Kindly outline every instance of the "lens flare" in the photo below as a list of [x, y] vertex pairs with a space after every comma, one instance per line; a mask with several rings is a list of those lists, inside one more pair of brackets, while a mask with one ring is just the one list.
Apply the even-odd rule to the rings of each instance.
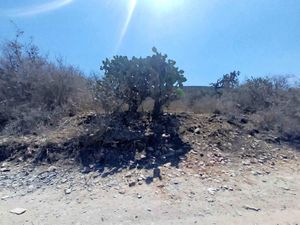
[[119, 39], [116, 46], [115, 52], [118, 52], [126, 35], [128, 28], [132, 19], [132, 17], [136, 8], [137, 2], [137, 0], [129, 0], [128, 8], [128, 12], [127, 17], [123, 26], [121, 32]]
[[8, 16], [17, 17], [31, 16], [35, 15], [40, 14], [58, 9], [63, 7], [73, 2], [73, 0], [51, 0], [53, 1], [48, 1], [47, 3], [35, 5], [29, 7], [10, 9], [8, 10], [3, 12], [3, 14]]

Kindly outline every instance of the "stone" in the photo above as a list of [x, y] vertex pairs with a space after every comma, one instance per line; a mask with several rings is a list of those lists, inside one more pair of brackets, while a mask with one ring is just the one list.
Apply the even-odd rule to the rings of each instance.
[[143, 175], [140, 175], [140, 177], [138, 177], [138, 181], [142, 181], [146, 179], [147, 178]]
[[246, 161], [242, 161], [242, 164], [245, 165], [250, 165], [252, 163], [248, 160], [244, 160]]
[[80, 171], [82, 172], [80, 173], [87, 174], [91, 172], [91, 169], [88, 167], [87, 166], [83, 167], [84, 168]]
[[65, 194], [69, 194], [73, 191], [69, 188], [67, 189], [65, 189]]
[[209, 194], [214, 195], [218, 190], [214, 188], [208, 188], [207, 190]]
[[8, 163], [7, 162], [3, 162], [1, 166], [3, 168], [4, 167], [8, 167]]
[[173, 184], [178, 185], [179, 183], [176, 179], [173, 183]]
[[130, 182], [129, 180], [129, 184], [128, 182], [129, 187], [132, 187], [136, 185], [136, 181], [135, 180], [131, 180]]
[[68, 180], [65, 178], [64, 177], [61, 181], [61, 183], [66, 183]]
[[258, 171], [251, 171], [251, 173], [255, 176], [262, 175], [262, 172]]
[[18, 215], [20, 215], [26, 212], [27, 210], [23, 208], [17, 208], [10, 210], [10, 213]]
[[170, 167], [171, 166], [171, 162], [167, 162], [169, 163], [166, 163], [162, 166], [166, 167]]
[[140, 199], [143, 197], [139, 194], [137, 194], [137, 198]]
[[124, 190], [119, 190], [119, 194], [123, 194], [122, 195], [126, 193], [126, 191]]
[[124, 176], [127, 178], [131, 177], [133, 175], [131, 174], [133, 173], [129, 172]]
[[0, 172], [9, 172], [11, 170], [9, 168], [3, 167], [4, 168], [0, 168]]
[[210, 198], [206, 200], [210, 203], [216, 202], [215, 201], [215, 200]]
[[57, 169], [58, 168], [54, 166], [50, 166], [47, 170], [49, 172], [55, 172]]
[[8, 196], [5, 196], [1, 197], [1, 200], [5, 200], [11, 197], [7, 195]]
[[201, 130], [200, 128], [196, 128], [194, 131], [194, 133], [199, 134], [200, 134]]
[[162, 137], [165, 138], [169, 138], [170, 136], [170, 134], [162, 134]]
[[246, 205], [242, 207], [245, 208], [243, 209], [250, 210], [257, 211], [257, 212], [261, 210], [260, 208], [249, 206]]

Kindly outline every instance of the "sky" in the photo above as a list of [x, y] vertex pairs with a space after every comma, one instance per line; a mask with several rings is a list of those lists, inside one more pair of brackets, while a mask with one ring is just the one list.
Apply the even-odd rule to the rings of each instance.
[[145, 56], [152, 54], [151, 50], [154, 45], [159, 51], [165, 53], [172, 59], [176, 60], [179, 68], [184, 70], [187, 78], [187, 85], [207, 85], [230, 71], [240, 70], [242, 78], [254, 76], [291, 75], [300, 78], [300, 0], [0, 0], [0, 40], [4, 41], [13, 38], [15, 34], [15, 28], [10, 21], [14, 21], [27, 37], [33, 36], [34, 43], [38, 45], [42, 53], [49, 54], [49, 58], [62, 57], [68, 63], [77, 66], [88, 75], [94, 72], [99, 73], [101, 61], [114, 55]]

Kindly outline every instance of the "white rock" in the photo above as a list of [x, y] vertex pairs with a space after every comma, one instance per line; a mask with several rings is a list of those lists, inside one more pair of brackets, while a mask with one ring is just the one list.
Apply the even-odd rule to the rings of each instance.
[[214, 195], [218, 190], [214, 188], [209, 188], [206, 190], [210, 193], [208, 194]]
[[9, 172], [11, 170], [9, 168], [3, 167], [4, 168], [0, 168], [0, 172]]
[[2, 167], [8, 167], [8, 163], [7, 162], [3, 162], [1, 166]]
[[196, 128], [194, 131], [194, 133], [198, 134], [202, 131], [201, 130], [200, 128]]
[[47, 170], [49, 172], [55, 172], [57, 169], [58, 168], [54, 166], [50, 166]]
[[65, 190], [65, 194], [69, 194], [73, 191], [69, 188]]
[[5, 196], [1, 197], [1, 200], [5, 200], [11, 197], [7, 195], [8, 196]]
[[26, 212], [27, 210], [23, 208], [16, 208], [11, 210], [10, 209], [10, 213], [17, 214], [15, 215], [20, 215]]

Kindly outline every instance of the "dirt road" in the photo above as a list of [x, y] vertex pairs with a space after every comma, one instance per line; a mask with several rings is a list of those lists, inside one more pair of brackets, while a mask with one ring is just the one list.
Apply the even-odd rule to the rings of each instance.
[[[130, 187], [121, 180], [132, 175], [121, 173], [112, 176], [104, 183], [100, 182], [102, 178], [92, 178], [91, 185], [84, 185], [89, 175], [71, 174], [78, 177], [79, 185], [73, 185], [68, 191], [67, 184], [43, 186], [37, 190], [32, 192], [21, 193], [18, 189], [14, 191], [4, 188], [0, 191], [0, 225], [26, 224], [30, 225], [81, 224], [170, 224], [239, 224], [284, 225], [289, 224], [293, 225], [300, 224], [300, 169], [299, 162], [293, 160], [287, 162], [279, 161], [273, 166], [256, 164], [252, 165], [234, 164], [218, 167], [215, 171], [217, 175], [203, 179], [196, 174], [189, 171], [173, 168], [163, 168], [161, 172], [165, 175], [162, 180], [156, 179], [151, 183], [142, 182], [134, 184]], [[26, 212], [21, 215], [18, 215], [8, 212], [16, 207], [25, 208]]]

